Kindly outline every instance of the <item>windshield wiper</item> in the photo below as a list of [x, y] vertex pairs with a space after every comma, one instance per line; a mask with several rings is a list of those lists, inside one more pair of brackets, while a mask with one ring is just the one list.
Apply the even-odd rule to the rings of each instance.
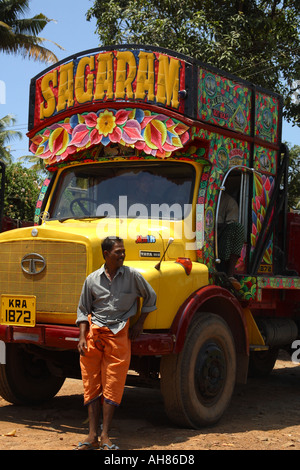
[[77, 220], [94, 219], [101, 219], [107, 217], [103, 215], [104, 216], [79, 216], [81, 217], [70, 216], [59, 219], [57, 220], [62, 223], [63, 222], [67, 220], [74, 219], [72, 220]]

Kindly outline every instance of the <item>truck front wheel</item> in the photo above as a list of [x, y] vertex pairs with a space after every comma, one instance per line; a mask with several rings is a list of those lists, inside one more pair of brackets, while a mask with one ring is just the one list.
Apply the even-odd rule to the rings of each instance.
[[197, 428], [214, 424], [221, 418], [229, 403], [234, 389], [236, 372], [236, 355], [234, 341], [230, 329], [224, 320], [215, 314], [203, 313], [196, 317], [192, 322], [189, 328], [183, 349], [180, 353], [163, 357], [161, 361], [161, 389], [164, 400], [166, 413], [173, 422], [181, 426]]
[[48, 400], [55, 396], [60, 389], [65, 379], [64, 377], [57, 377], [51, 374], [45, 361], [29, 353], [21, 345], [13, 344], [6, 344], [6, 364], [0, 365], [0, 395], [7, 401], [14, 404], [37, 404]]

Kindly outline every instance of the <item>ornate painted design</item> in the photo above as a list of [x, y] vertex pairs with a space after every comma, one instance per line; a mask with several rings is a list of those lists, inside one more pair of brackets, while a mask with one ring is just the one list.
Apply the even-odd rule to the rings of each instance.
[[277, 98], [272, 96], [261, 93], [256, 93], [256, 104], [255, 131], [255, 135], [260, 138], [269, 142], [276, 143], [278, 142], [278, 129], [279, 107], [279, 103]]
[[246, 300], [254, 299], [256, 298], [257, 288], [257, 282], [256, 277], [252, 277], [248, 276], [250, 277], [245, 277], [239, 278], [239, 281], [241, 285], [241, 289], [239, 291], [245, 301]]
[[34, 217], [34, 225], [38, 225], [40, 221], [41, 211], [41, 209], [45, 195], [51, 181], [51, 178], [46, 178], [44, 181], [42, 186], [40, 192], [36, 205]]
[[273, 150], [268, 149], [264, 147], [259, 146], [255, 146], [254, 153], [254, 168], [259, 171], [265, 173], [270, 173], [275, 175], [276, 174], [277, 164], [277, 152]]
[[[212, 166], [205, 169], [205, 183], [209, 189], [206, 194], [205, 206], [205, 217], [203, 216], [203, 224], [201, 218], [200, 207], [198, 211], [202, 226], [204, 223], [204, 243], [202, 243], [202, 239], [200, 235], [196, 235], [197, 247], [197, 257], [199, 261], [205, 263], [212, 271], [215, 261], [214, 231], [215, 225], [215, 211], [220, 188], [224, 175], [229, 168], [236, 165], [248, 165], [250, 158], [250, 147], [249, 143], [204, 130], [200, 130], [197, 137], [210, 141], [210, 146], [208, 156], [208, 160]], [[237, 266], [239, 272], [245, 272], [245, 265], [246, 251], [244, 248]]]
[[250, 134], [251, 91], [247, 87], [214, 73], [209, 72], [200, 68], [198, 78], [198, 118], [205, 121], [248, 135]]
[[211, 166], [207, 165], [203, 167], [203, 169], [199, 189], [197, 205], [196, 210], [196, 245], [197, 259], [199, 262], [203, 262], [203, 256], [204, 252], [207, 248], [207, 244], [205, 242], [205, 229], [206, 225], [205, 216], [205, 211], [204, 211], [207, 188]]
[[96, 145], [101, 144], [105, 147], [112, 143], [116, 143], [142, 151], [147, 155], [151, 155], [160, 158], [167, 158], [175, 151], [182, 148], [190, 138], [189, 127], [180, 121], [167, 116], [140, 109], [123, 109], [119, 110], [109, 109], [103, 109], [95, 112], [76, 114], [50, 126], [35, 135], [31, 140], [30, 150], [38, 157], [45, 159], [47, 166], [65, 160], [83, 150]]
[[258, 277], [257, 279], [259, 288], [272, 289], [300, 289], [300, 279], [295, 277], [296, 278], [290, 277]]
[[[267, 209], [269, 205], [271, 194], [273, 190], [274, 184], [274, 177], [264, 175], [260, 176], [254, 173], [254, 178], [252, 206], [252, 221], [251, 244], [251, 253], [255, 248], [258, 236], [261, 231], [263, 222], [266, 214]], [[272, 269], [273, 258], [272, 254], [273, 250], [273, 239], [271, 236], [269, 243], [262, 261], [262, 269], [270, 273]]]
[[291, 289], [295, 290], [296, 289], [300, 289], [300, 278], [284, 277], [260, 277], [260, 275], [257, 279], [257, 300], [260, 301], [262, 300], [262, 289]]
[[223, 136], [219, 134], [203, 130], [199, 130], [199, 137], [210, 141], [210, 147], [208, 157], [209, 162], [214, 166], [218, 167], [222, 172], [226, 172], [231, 167], [237, 165], [248, 165], [250, 158], [250, 146], [248, 142], [228, 137]]

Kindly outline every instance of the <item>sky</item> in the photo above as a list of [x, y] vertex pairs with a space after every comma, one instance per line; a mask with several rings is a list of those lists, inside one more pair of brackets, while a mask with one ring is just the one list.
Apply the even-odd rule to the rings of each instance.
[[[25, 16], [30, 17], [41, 13], [54, 20], [47, 25], [40, 35], [48, 40], [44, 45], [55, 53], [59, 61], [73, 54], [98, 47], [98, 37], [95, 33], [96, 25], [95, 18], [89, 22], [86, 19], [86, 13], [93, 4], [93, 0], [30, 0], [30, 12]], [[28, 144], [28, 139], [26, 135], [28, 122], [29, 88], [31, 78], [46, 69], [49, 65], [28, 59], [24, 59], [18, 55], [11, 55], [0, 53], [0, 118], [12, 113], [16, 119], [16, 125], [12, 128], [23, 133], [23, 140], [14, 140], [10, 144], [14, 161], [24, 155], [29, 155]], [[283, 129], [283, 140], [293, 145], [300, 145], [300, 128], [284, 122]], [[54, 41], [65, 49], [61, 50], [49, 41]]]
[[[86, 13], [93, 4], [93, 0], [29, 0], [30, 11], [25, 16], [30, 17], [42, 13], [49, 18], [56, 20], [47, 24], [40, 36], [49, 40], [44, 44], [61, 60], [73, 54], [98, 47], [98, 37], [95, 33], [96, 25], [96, 20], [86, 21]], [[13, 140], [10, 144], [14, 161], [19, 157], [25, 155], [30, 155], [28, 148], [28, 139], [26, 135], [28, 127], [29, 88], [31, 79], [50, 65], [29, 59], [24, 59], [18, 55], [11, 55], [0, 53], [0, 80], [5, 83], [5, 104], [3, 104], [3, 93], [0, 93], [0, 118], [12, 113], [17, 121], [14, 129], [23, 132], [22, 140]], [[54, 41], [65, 49], [61, 50], [49, 41]]]

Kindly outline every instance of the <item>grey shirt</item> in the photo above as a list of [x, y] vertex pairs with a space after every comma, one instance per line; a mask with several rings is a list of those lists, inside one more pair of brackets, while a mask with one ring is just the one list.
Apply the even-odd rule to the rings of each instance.
[[84, 321], [88, 321], [88, 315], [91, 314], [91, 319], [92, 323], [101, 327], [106, 326], [115, 334], [124, 327], [128, 319], [136, 314], [137, 310], [137, 297], [143, 297], [142, 313], [149, 312], [156, 310], [156, 293], [150, 285], [136, 269], [126, 266], [120, 267], [112, 281], [106, 276], [104, 265], [99, 269], [91, 274], [85, 279], [77, 311], [77, 316], [76, 325]]

